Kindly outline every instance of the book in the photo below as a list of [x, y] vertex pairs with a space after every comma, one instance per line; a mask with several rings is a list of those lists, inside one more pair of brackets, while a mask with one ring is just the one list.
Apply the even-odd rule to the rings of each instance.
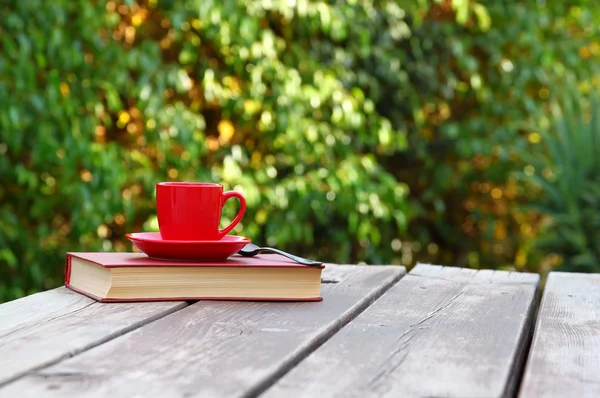
[[324, 265], [316, 266], [301, 265], [278, 254], [266, 254], [253, 257], [246, 257], [235, 255], [222, 262], [188, 262], [159, 260], [153, 259], [142, 253], [132, 252], [66, 252], [65, 286], [75, 291], [102, 302], [153, 301], [180, 300], [242, 300], [265, 301], [320, 301], [321, 276]]

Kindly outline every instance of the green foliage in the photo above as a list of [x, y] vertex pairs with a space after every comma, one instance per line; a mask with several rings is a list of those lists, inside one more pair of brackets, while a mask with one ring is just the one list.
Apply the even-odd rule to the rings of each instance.
[[562, 263], [558, 270], [585, 272], [600, 272], [600, 182], [600, 105], [595, 92], [588, 102], [576, 93], [562, 93], [561, 98], [552, 108], [553, 122], [541, 135], [541, 140], [536, 149], [522, 155], [529, 163], [524, 172], [520, 174], [520, 178], [537, 189], [538, 202], [530, 207], [547, 217], [540, 235], [535, 241], [537, 247], [549, 253], [555, 253], [561, 257]]
[[[131, 250], [131, 245], [123, 237], [126, 232], [155, 229], [154, 183], [169, 179], [214, 181], [244, 192], [248, 200], [248, 212], [236, 231], [261, 242], [297, 250], [304, 248], [307, 255], [344, 262], [363, 257], [383, 260], [387, 254], [368, 248], [386, 245], [407, 227], [406, 186], [389, 175], [374, 158], [378, 148], [402, 148], [386, 119], [377, 114], [359, 89], [347, 88], [328, 68], [285, 50], [288, 44], [271, 30], [260, 27], [268, 21], [264, 10], [245, 3], [199, 2], [127, 7], [113, 3], [13, 1], [1, 22], [2, 52], [0, 91], [0, 120], [2, 124], [2, 185], [1, 272], [0, 298], [16, 297], [61, 283], [65, 250]], [[236, 209], [228, 207], [222, 224], [227, 224]], [[372, 129], [381, 133], [373, 138]]]
[[[537, 269], [528, 244], [536, 220], [512, 206], [527, 199], [509, 176], [515, 165], [514, 148], [525, 148], [530, 132], [521, 126], [543, 119], [548, 96], [569, 70], [592, 88], [600, 53], [597, 38], [600, 12], [585, 1], [552, 3], [445, 0], [406, 2], [378, 0], [357, 1], [197, 0], [182, 2], [159, 0], [115, 2], [7, 0], [0, 7], [0, 301], [61, 284], [65, 250], [132, 250], [124, 233], [157, 229], [154, 205], [154, 183], [165, 180], [215, 181], [246, 194], [249, 209], [234, 233], [325, 261], [412, 264], [417, 260], [477, 267], [511, 267]], [[236, 213], [233, 205], [226, 206], [223, 225]]]
[[[412, 32], [412, 39], [419, 42], [424, 55], [416, 63], [422, 71], [409, 75], [423, 78], [419, 80], [412, 79], [414, 91], [410, 97], [414, 124], [409, 135], [409, 151], [402, 155], [404, 169], [396, 175], [410, 186], [416, 215], [409, 231], [415, 241], [436, 243], [430, 253], [418, 253], [419, 258], [448, 264], [452, 263], [477, 267], [499, 267], [537, 270], [536, 258], [528, 245], [532, 235], [523, 231], [535, 230], [535, 219], [520, 210], [518, 204], [526, 199], [510, 175], [515, 168], [522, 167], [513, 154], [514, 150], [525, 147], [530, 131], [523, 129], [523, 124], [545, 118], [547, 100], [568, 72], [574, 73], [579, 80], [598, 73], [597, 64], [585, 62], [578, 55], [581, 48], [587, 48], [597, 33], [597, 27], [590, 27], [588, 21], [600, 18], [595, 8], [583, 8], [586, 2], [571, 3], [557, 2], [547, 5], [536, 2], [505, 2], [489, 1], [484, 3], [492, 23], [487, 31], [473, 22], [462, 26], [455, 23], [448, 7], [432, 8], [428, 19]], [[399, 101], [393, 109], [398, 109], [404, 98], [388, 96]], [[598, 51], [592, 56], [588, 50], [585, 55], [598, 59]], [[410, 121], [409, 115], [397, 116]]]

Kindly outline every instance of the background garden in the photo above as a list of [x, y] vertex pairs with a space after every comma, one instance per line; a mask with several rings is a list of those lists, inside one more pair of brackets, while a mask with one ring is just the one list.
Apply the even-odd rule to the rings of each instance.
[[[600, 6], [596, 1], [351, 0], [341, 1], [285, 0], [91, 1], [77, 0], [1, 0], [0, 5], [0, 302], [63, 284], [65, 251], [132, 251], [126, 232], [157, 230], [154, 203], [155, 182], [169, 180], [212, 181], [245, 193], [249, 209], [234, 233], [308, 257], [339, 263], [400, 264], [412, 267], [416, 262], [545, 273], [552, 269], [600, 272], [600, 107], [594, 97], [600, 85]], [[223, 225], [236, 213], [236, 204], [227, 203]]]

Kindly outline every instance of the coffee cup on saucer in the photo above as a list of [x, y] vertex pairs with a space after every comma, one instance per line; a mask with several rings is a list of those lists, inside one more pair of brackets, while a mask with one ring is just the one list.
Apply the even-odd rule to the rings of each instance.
[[[197, 182], [158, 182], [156, 186], [156, 209], [160, 233], [163, 240], [197, 241], [208, 240], [220, 240], [232, 230], [242, 219], [246, 210], [246, 201], [243, 195], [236, 191], [225, 191], [222, 185], [213, 183]], [[240, 202], [240, 208], [235, 218], [226, 228], [219, 229], [222, 211], [226, 200], [236, 197]]]

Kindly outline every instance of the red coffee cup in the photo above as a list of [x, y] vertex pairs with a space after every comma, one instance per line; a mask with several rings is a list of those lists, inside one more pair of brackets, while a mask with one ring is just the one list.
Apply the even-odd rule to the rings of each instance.
[[[161, 182], [156, 184], [156, 209], [161, 237], [166, 240], [219, 240], [228, 233], [241, 221], [246, 209], [246, 202], [244, 197], [241, 193], [234, 191], [223, 192], [223, 186], [218, 184], [198, 182]], [[241, 205], [238, 213], [230, 225], [223, 229], [219, 229], [223, 206], [228, 199], [234, 197], [238, 198]]]

